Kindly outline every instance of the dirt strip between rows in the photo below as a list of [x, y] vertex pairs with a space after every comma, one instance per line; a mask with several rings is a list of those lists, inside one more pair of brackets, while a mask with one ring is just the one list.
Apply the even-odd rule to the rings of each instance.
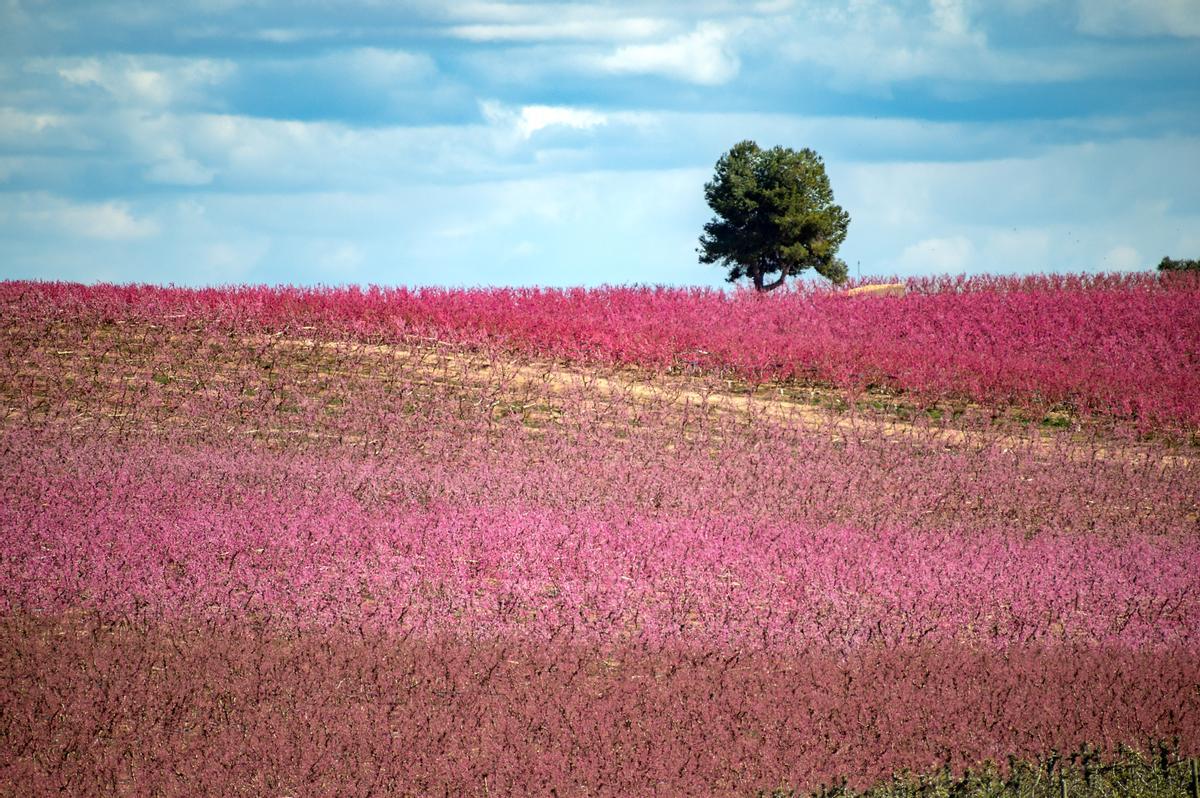
[[[683, 411], [713, 412], [762, 418], [815, 431], [880, 432], [886, 437], [933, 436], [944, 445], [958, 447], [980, 447], [1000, 442], [1016, 447], [1029, 444], [1029, 438], [992, 431], [975, 431], [942, 426], [925, 427], [868, 413], [839, 412], [816, 403], [841, 398], [835, 389], [813, 387], [807, 390], [813, 401], [808, 403], [784, 396], [782, 387], [768, 386], [755, 390], [736, 385], [734, 380], [724, 380], [728, 389], [720, 390], [713, 380], [687, 376], [644, 373], [632, 368], [604, 373], [542, 361], [515, 360], [501, 364], [507, 384], [515, 386], [543, 386], [553, 395], [586, 390], [600, 396], [626, 398], [650, 404], [669, 404]], [[485, 382], [498, 367], [496, 359], [443, 348], [433, 351], [388, 344], [364, 344], [279, 337], [274, 343], [299, 349], [325, 348], [381, 355], [410, 362], [430, 360], [429, 372], [451, 373], [469, 383]], [[1085, 447], [1081, 445], [1069, 449], [1076, 457], [1103, 460], [1116, 455], [1131, 460], [1157, 460], [1161, 466], [1190, 468], [1197, 460], [1193, 452], [1165, 454], [1158, 446]], [[1065, 430], [1048, 431], [1034, 430], [1036, 444], [1049, 450], [1070, 432]]]

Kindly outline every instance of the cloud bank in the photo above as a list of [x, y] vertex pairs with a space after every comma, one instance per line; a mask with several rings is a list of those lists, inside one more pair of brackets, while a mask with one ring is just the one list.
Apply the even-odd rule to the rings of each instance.
[[844, 255], [854, 273], [885, 275], [1150, 268], [1163, 255], [1200, 255], [1200, 194], [1186, 165], [1200, 161], [1200, 16], [1189, 1], [867, 0], [841, 5], [805, 1], [604, 4], [356, 2], [339, 6], [207, 0], [157, 6], [131, 2], [42, 4], [12, 0], [0, 7], [0, 277], [193, 283], [592, 284], [620, 282], [722, 284], [722, 270], [697, 264], [695, 241], [708, 214], [701, 190], [718, 156], [739, 139], [815, 149], [825, 157], [837, 198], [852, 214]]

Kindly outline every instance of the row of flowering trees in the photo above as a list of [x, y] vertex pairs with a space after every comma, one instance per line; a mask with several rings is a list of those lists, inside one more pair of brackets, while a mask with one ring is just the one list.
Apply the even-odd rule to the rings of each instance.
[[923, 403], [949, 399], [1023, 407], [1036, 413], [1056, 408], [1135, 420], [1144, 428], [1190, 429], [1200, 425], [1200, 275], [1184, 273], [912, 280], [907, 298], [852, 298], [839, 291], [813, 286], [763, 296], [748, 292], [651, 288], [462, 290], [246, 288], [190, 290], [142, 286], [91, 286], [12, 282], [0, 284], [0, 303], [16, 321], [47, 312], [68, 312], [100, 322], [112, 318], [144, 318], [175, 326], [200, 323], [235, 329], [288, 330], [313, 337], [344, 336], [393, 341], [429, 337], [475, 346], [499, 346], [528, 357], [565, 359], [590, 364], [627, 364], [664, 372], [686, 366], [731, 374], [752, 381], [795, 380], [828, 384], [855, 394], [871, 387], [905, 391]]

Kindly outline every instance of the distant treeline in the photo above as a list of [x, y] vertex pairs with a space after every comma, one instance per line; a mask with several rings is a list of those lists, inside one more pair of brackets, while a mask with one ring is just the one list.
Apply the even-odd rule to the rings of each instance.
[[1173, 259], [1169, 257], [1163, 257], [1157, 267], [1158, 271], [1200, 271], [1200, 259]]

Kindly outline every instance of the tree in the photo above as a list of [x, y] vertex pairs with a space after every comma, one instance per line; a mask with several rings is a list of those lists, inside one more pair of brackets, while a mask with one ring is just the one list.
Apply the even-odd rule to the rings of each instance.
[[1164, 257], [1157, 266], [1158, 271], [1200, 271], [1200, 259], [1194, 259], [1190, 260], [1184, 259], [1173, 259], [1169, 257]]
[[[776, 289], [790, 276], [797, 275], [809, 268], [838, 284], [846, 281], [847, 265], [835, 255], [845, 238], [850, 219], [848, 213], [835, 203], [822, 159], [811, 149], [794, 150], [777, 146], [765, 151], [748, 139], [735, 145], [717, 161], [714, 178], [705, 185], [705, 197], [716, 216], [706, 224], [697, 251], [702, 264], [720, 263], [729, 269], [728, 282], [749, 276], [758, 292]], [[766, 278], [777, 273], [777, 277], [768, 283]]]

